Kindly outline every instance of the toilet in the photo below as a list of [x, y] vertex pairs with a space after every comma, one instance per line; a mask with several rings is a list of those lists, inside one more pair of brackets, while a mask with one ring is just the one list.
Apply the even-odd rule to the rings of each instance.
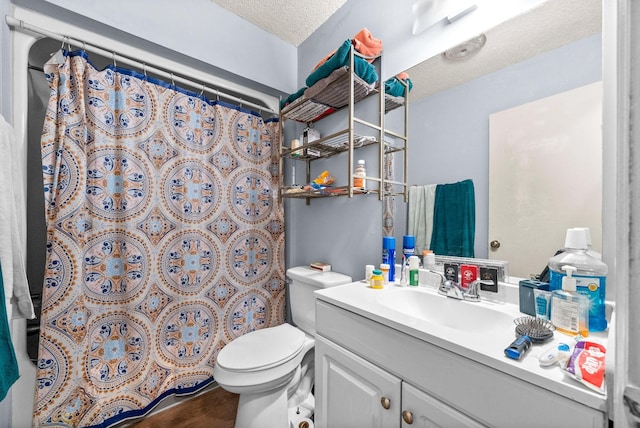
[[315, 402], [312, 392], [314, 383], [315, 301], [314, 291], [352, 282], [351, 277], [335, 272], [321, 272], [305, 266], [288, 268], [289, 288], [289, 302], [294, 325], [286, 324], [254, 331], [237, 338], [225, 346], [218, 355], [214, 367], [214, 379], [223, 389], [240, 395], [235, 424], [235, 428], [280, 427], [285, 428], [298, 427], [297, 422], [312, 418]]

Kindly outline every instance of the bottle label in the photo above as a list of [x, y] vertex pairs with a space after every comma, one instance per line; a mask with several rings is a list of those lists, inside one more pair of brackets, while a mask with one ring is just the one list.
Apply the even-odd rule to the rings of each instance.
[[389, 282], [395, 282], [395, 250], [391, 249], [383, 249], [382, 254], [382, 263], [389, 264], [389, 273], [388, 278]]
[[560, 298], [554, 298], [552, 302], [551, 321], [556, 328], [577, 334], [579, 331], [579, 306], [577, 302], [567, 301]]
[[409, 285], [413, 286], [417, 286], [419, 283], [419, 271], [417, 270], [410, 270], [409, 273]]
[[[605, 330], [607, 326], [605, 302], [606, 298], [606, 276], [571, 275], [576, 279], [576, 291], [588, 297], [590, 302], [589, 307], [589, 327], [590, 331], [601, 331]], [[550, 290], [558, 290], [562, 289], [562, 279], [565, 275], [550, 268], [549, 275], [549, 286]]]

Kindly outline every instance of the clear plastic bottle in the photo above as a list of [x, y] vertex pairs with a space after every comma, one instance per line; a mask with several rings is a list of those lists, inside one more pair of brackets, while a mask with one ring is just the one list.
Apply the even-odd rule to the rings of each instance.
[[357, 165], [355, 169], [353, 181], [353, 187], [365, 190], [366, 188], [366, 179], [365, 181], [366, 173], [365, 160], [358, 160]]
[[551, 299], [551, 320], [557, 330], [563, 333], [571, 335], [575, 335], [579, 334], [584, 337], [588, 337], [589, 327], [589, 297], [577, 292], [577, 284], [576, 279], [572, 277], [572, 273], [578, 270], [574, 267], [569, 265], [565, 265], [561, 268], [566, 272], [566, 276], [562, 277], [562, 289], [553, 291]]
[[567, 230], [565, 245], [565, 251], [551, 258], [548, 263], [549, 269], [549, 287], [550, 291], [562, 289], [562, 278], [566, 276], [562, 266], [574, 266], [576, 270], [573, 276], [576, 281], [576, 292], [585, 295], [589, 298], [589, 317], [588, 322], [589, 330], [594, 332], [606, 330], [607, 326], [605, 301], [606, 297], [606, 283], [607, 265], [589, 254], [586, 234], [584, 228], [573, 228]]

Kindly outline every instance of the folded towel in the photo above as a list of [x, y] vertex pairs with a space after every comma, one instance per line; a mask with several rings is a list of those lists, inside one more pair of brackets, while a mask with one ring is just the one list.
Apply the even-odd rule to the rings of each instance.
[[[404, 72], [400, 74], [385, 81], [385, 93], [394, 96], [401, 97], [405, 97], [405, 85], [401, 81], [405, 82], [409, 91], [411, 91], [413, 84], [408, 75], [408, 74]], [[404, 77], [398, 77], [402, 75]]]
[[[363, 28], [353, 37], [351, 41], [357, 51], [363, 55], [373, 57], [379, 55], [383, 49], [383, 44], [381, 40], [374, 38], [370, 31], [366, 28]], [[314, 71], [330, 59], [335, 54], [336, 50], [335, 50], [319, 61], [313, 69]], [[373, 62], [373, 59], [369, 59], [368, 62]]]
[[297, 99], [302, 96], [307, 88], [303, 87], [294, 93], [290, 94], [287, 98], [281, 100], [280, 102], [280, 106], [281, 110], [283, 108]]
[[473, 181], [465, 180], [457, 183], [437, 185], [435, 194], [433, 228], [430, 246], [436, 255], [444, 255], [464, 257], [474, 257], [475, 219], [475, 199]]
[[434, 209], [435, 195], [437, 185], [432, 184], [421, 186], [411, 186], [409, 189], [408, 212], [408, 234], [416, 237], [415, 248], [417, 254], [422, 254], [423, 250], [430, 249], [431, 237], [432, 237]]
[[[352, 42], [355, 48], [360, 54], [371, 57], [375, 57], [381, 54], [383, 47], [383, 43], [380, 39], [376, 39], [367, 28], [363, 28], [353, 37]], [[372, 58], [369, 62], [373, 62]]]
[[[306, 86], [310, 87], [320, 80], [330, 75], [332, 71], [342, 66], [349, 66], [349, 54], [351, 46], [351, 40], [346, 40], [327, 61], [311, 73], [306, 80]], [[354, 56], [354, 72], [367, 83], [371, 84], [378, 80], [378, 76], [375, 67], [360, 57]]]

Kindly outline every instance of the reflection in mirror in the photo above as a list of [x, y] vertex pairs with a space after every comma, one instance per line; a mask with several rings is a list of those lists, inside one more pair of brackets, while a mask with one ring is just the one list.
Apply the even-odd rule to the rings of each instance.
[[[501, 252], [490, 251], [490, 242], [497, 239], [489, 235], [489, 195], [491, 191], [489, 180], [489, 119], [492, 114], [601, 81], [601, 2], [596, 0], [579, 1], [551, 0], [484, 33], [487, 39], [482, 49], [462, 60], [451, 60], [440, 54], [408, 70], [414, 86], [410, 96], [410, 128], [409, 183], [422, 185], [454, 183], [469, 179], [473, 181], [475, 192], [475, 257], [509, 260], [509, 248], [530, 246], [531, 242], [516, 237], [500, 236]], [[529, 264], [517, 272], [510, 268], [511, 275], [527, 277], [539, 273], [556, 250], [563, 247], [565, 228], [585, 226], [592, 229], [594, 249], [599, 250], [601, 224], [589, 224], [579, 216], [560, 226], [561, 234], [544, 230], [535, 231], [536, 240], [545, 246], [544, 255], [530, 258]], [[398, 204], [395, 219], [396, 233], [407, 233], [407, 204]], [[601, 212], [599, 195], [585, 209]], [[549, 164], [539, 161], [539, 174], [546, 174]], [[538, 204], [540, 210], [553, 213], [554, 207]], [[571, 187], [557, 185], [564, 191], [571, 191]], [[519, 194], [518, 199], [529, 196]], [[554, 157], [551, 150], [547, 156]]]

